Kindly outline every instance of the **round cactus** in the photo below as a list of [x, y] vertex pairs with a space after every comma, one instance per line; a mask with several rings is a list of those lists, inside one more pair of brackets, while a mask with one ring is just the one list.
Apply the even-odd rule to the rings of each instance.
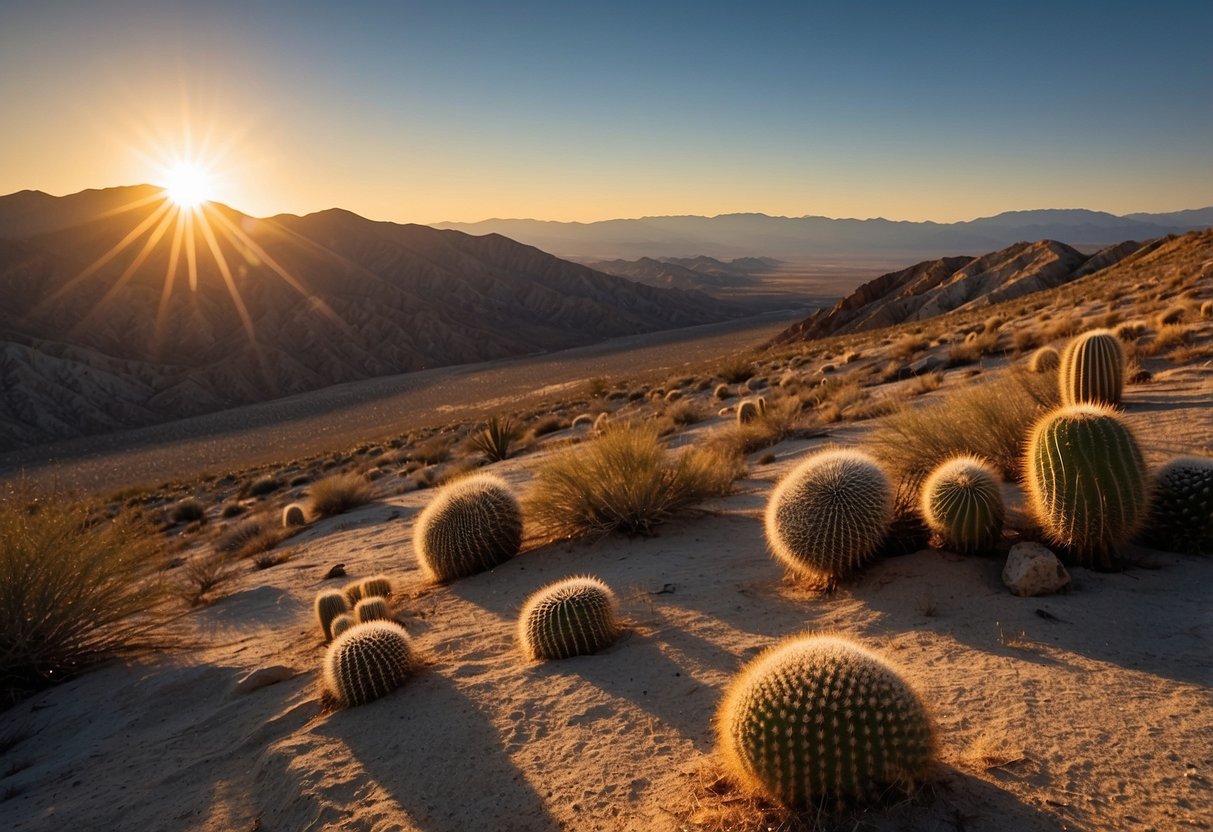
[[597, 578], [587, 576], [563, 579], [537, 590], [524, 603], [518, 622], [519, 640], [526, 655], [532, 659], [559, 659], [595, 653], [614, 642], [620, 633], [617, 599], [608, 586]]
[[717, 714], [718, 743], [727, 769], [748, 788], [792, 807], [808, 807], [827, 797], [856, 800], [875, 798], [884, 787], [895, 784], [907, 786], [922, 776], [934, 755], [934, 732], [924, 704], [907, 682], [880, 657], [846, 639], [829, 636], [800, 636], [779, 643], [749, 663], [731, 683]]
[[1209, 319], [1213, 319], [1213, 301], [1204, 301], [1200, 307], [1200, 313], [1202, 318], [1207, 320]]
[[1044, 346], [1036, 350], [1029, 359], [1028, 366], [1028, 370], [1033, 373], [1043, 373], [1058, 369], [1060, 365], [1060, 355], [1056, 349], [1050, 346]]
[[755, 400], [745, 399], [738, 403], [736, 411], [736, 420], [738, 425], [744, 425], [754, 421], [759, 418], [760, 412], [759, 407]]
[[1068, 343], [1062, 355], [1059, 370], [1059, 387], [1062, 403], [1068, 405], [1087, 403], [1114, 406], [1119, 404], [1123, 393], [1125, 369], [1125, 357], [1122, 344], [1110, 330], [1102, 329], [1086, 332], [1076, 337]]
[[884, 538], [893, 516], [893, 488], [887, 476], [876, 461], [864, 453], [845, 448], [816, 452], [790, 472], [773, 490], [766, 509], [765, 526], [767, 541], [777, 559], [802, 576], [829, 583], [861, 567], [874, 553]]
[[326, 641], [331, 640], [334, 635], [332, 631], [332, 623], [335, 618], [350, 611], [350, 606], [344, 593], [336, 590], [327, 590], [317, 594], [314, 604], [315, 614]]
[[1110, 568], [1112, 551], [1117, 544], [1134, 533], [1144, 515], [1146, 504], [1145, 466], [1138, 445], [1129, 429], [1108, 406], [1084, 404], [1059, 408], [1043, 416], [1032, 429], [1026, 459], [1026, 482], [1030, 506], [1049, 540], [1068, 551], [1080, 565]]
[[1001, 532], [1005, 511], [999, 477], [989, 464], [973, 456], [959, 456], [941, 463], [927, 478], [922, 487], [921, 512], [927, 525], [941, 540], [944, 546], [962, 553], [974, 553], [992, 550]]
[[1145, 539], [1150, 545], [1169, 551], [1197, 554], [1213, 554], [1213, 458], [1188, 456], [1174, 459], [1156, 471], [1153, 477], [1153, 490], [1145, 530]]
[[354, 617], [358, 623], [380, 620], [393, 620], [386, 600], [381, 597], [364, 597], [354, 606]]
[[323, 668], [325, 688], [343, 707], [362, 705], [382, 697], [399, 687], [414, 671], [416, 664], [410, 639], [399, 625], [383, 621], [354, 624], [333, 641], [324, 657]]
[[377, 575], [366, 578], [360, 583], [360, 598], [388, 598], [392, 593], [393, 589], [391, 579], [384, 575]]
[[445, 486], [418, 517], [414, 531], [414, 550], [421, 568], [431, 581], [448, 582], [493, 568], [517, 554], [522, 540], [522, 516], [518, 500], [504, 481], [492, 474], [477, 474]]
[[716, 386], [713, 393], [714, 398], [722, 400], [725, 399], [730, 398], [733, 394], [730, 389], [728, 384], [721, 383]]
[[336, 638], [352, 626], [357, 623], [352, 614], [348, 613], [344, 613], [333, 619], [331, 625], [331, 630], [332, 638]]
[[345, 596], [351, 610], [355, 604], [364, 597], [363, 586], [362, 581], [355, 581], [345, 585], [342, 590]]
[[283, 511], [282, 518], [282, 525], [285, 527], [292, 527], [301, 526], [306, 524], [306, 514], [303, 506], [297, 503], [293, 503], [286, 506]]

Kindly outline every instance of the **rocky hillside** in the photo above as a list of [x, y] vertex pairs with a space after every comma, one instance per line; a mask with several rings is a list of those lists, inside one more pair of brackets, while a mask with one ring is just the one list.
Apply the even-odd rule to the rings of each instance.
[[820, 310], [776, 336], [775, 344], [814, 339], [842, 333], [865, 331], [938, 316], [953, 310], [987, 306], [1066, 283], [1112, 265], [1153, 245], [1127, 241], [1088, 255], [1051, 239], [1034, 243], [1022, 242], [980, 257], [949, 257], [922, 262], [908, 268], [886, 274], [864, 284], [831, 308]]
[[769, 273], [779, 265], [779, 261], [769, 258], [753, 257], [739, 258], [728, 262], [705, 256], [683, 258], [668, 257], [662, 258], [643, 257], [636, 260], [617, 259], [604, 261], [587, 261], [586, 265], [604, 272], [656, 287], [681, 289], [715, 294], [753, 286], [757, 283], [756, 276]]
[[27, 192], [0, 199], [0, 264], [0, 379], [0, 449], [158, 422], [294, 394], [365, 378], [565, 348], [618, 336], [706, 323], [736, 315], [736, 308], [698, 293], [645, 286], [569, 262], [497, 235], [479, 237], [422, 226], [372, 222], [342, 210], [260, 220], [214, 204], [191, 224], [151, 188], [125, 188], [58, 198]]

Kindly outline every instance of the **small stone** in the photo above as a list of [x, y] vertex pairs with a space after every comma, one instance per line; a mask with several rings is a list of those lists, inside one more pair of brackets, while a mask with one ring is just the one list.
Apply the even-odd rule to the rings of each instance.
[[330, 568], [326, 573], [323, 580], [327, 580], [339, 577], [347, 576], [343, 563], [338, 563]]
[[1021, 542], [1011, 547], [1002, 575], [1003, 582], [1015, 595], [1026, 597], [1053, 594], [1070, 583], [1070, 575], [1053, 552], [1041, 544], [1033, 542]]
[[249, 673], [237, 682], [234, 692], [238, 694], [246, 694], [258, 689], [290, 679], [299, 674], [296, 669], [283, 665], [275, 665], [258, 669]]

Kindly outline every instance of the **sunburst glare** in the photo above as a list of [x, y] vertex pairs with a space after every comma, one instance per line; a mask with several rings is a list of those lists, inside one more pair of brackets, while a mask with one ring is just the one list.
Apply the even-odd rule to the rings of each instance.
[[179, 162], [169, 167], [159, 183], [164, 189], [166, 195], [176, 205], [183, 208], [195, 208], [213, 197], [214, 178], [212, 173], [200, 164], [189, 162]]

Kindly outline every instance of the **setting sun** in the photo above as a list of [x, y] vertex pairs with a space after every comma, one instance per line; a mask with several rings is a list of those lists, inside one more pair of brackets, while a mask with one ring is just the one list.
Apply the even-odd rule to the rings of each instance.
[[185, 208], [193, 208], [210, 199], [213, 183], [213, 178], [210, 172], [196, 164], [187, 162], [175, 165], [167, 171], [161, 183], [169, 199], [178, 206]]

